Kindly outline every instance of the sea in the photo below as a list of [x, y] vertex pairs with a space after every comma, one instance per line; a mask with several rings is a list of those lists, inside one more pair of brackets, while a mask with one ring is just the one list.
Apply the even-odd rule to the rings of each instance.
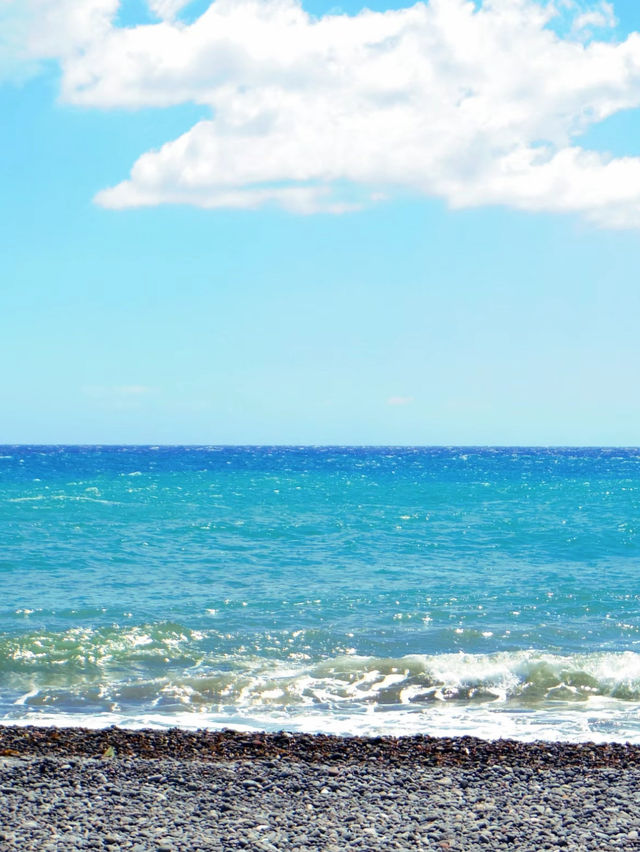
[[640, 449], [594, 448], [155, 446], [0, 446], [0, 722], [4, 724], [163, 727], [321, 732], [343, 735], [471, 735], [491, 739], [640, 742]]

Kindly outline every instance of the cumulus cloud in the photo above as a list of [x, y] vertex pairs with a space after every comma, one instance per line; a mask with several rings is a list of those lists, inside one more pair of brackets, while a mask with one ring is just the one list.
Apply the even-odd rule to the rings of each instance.
[[[621, 42], [583, 38], [585, 29], [614, 25], [614, 8], [606, 2], [519, 0], [435, 0], [394, 11], [312, 17], [294, 0], [216, 0], [190, 25], [180, 19], [181, 0], [148, 0], [160, 20], [156, 24], [126, 28], [116, 25], [117, 0], [0, 0], [30, 9], [29, 57], [58, 57], [62, 70], [61, 99], [83, 107], [161, 107], [189, 102], [206, 106], [211, 113], [176, 139], [139, 157], [126, 180], [97, 194], [97, 203], [112, 208], [178, 203], [209, 207], [257, 207], [272, 203], [301, 213], [340, 212], [407, 192], [442, 198], [454, 208], [498, 204], [529, 210], [579, 213], [603, 227], [640, 227], [640, 157], [617, 157], [583, 149], [578, 141], [587, 128], [620, 110], [640, 107], [640, 35], [634, 32]], [[574, 18], [566, 36], [559, 35], [553, 25], [561, 10]], [[35, 8], [46, 11], [48, 26], [36, 21]]]
[[27, 63], [50, 59], [62, 61], [75, 56], [76, 60], [94, 44], [102, 44], [113, 28], [113, 21], [119, 7], [119, 0], [0, 0], [0, 49], [6, 62], [9, 57], [15, 62], [23, 61]]

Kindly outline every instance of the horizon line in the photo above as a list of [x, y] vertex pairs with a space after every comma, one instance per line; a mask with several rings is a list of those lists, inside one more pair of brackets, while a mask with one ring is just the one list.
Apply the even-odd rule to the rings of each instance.
[[535, 449], [557, 449], [640, 450], [640, 444], [467, 444], [446, 444], [442, 443], [426, 444], [355, 444], [288, 443], [208, 443], [204, 442], [190, 443], [117, 443], [113, 442], [79, 443], [50, 442], [0, 443], [0, 448], [22, 449], [37, 448], [98, 448], [183, 449], [257, 449], [421, 449], [461, 449], [465, 450], [492, 449], [514, 450]]

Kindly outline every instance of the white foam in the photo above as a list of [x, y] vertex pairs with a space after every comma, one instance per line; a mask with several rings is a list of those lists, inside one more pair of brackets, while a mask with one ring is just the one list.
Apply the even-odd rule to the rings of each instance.
[[129, 729], [178, 727], [187, 730], [228, 728], [239, 731], [286, 730], [293, 732], [367, 736], [392, 735], [473, 736], [488, 740], [515, 739], [523, 742], [544, 741], [585, 742], [619, 742], [640, 743], [640, 729], [638, 725], [639, 703], [620, 708], [619, 703], [609, 700], [594, 703], [580, 712], [570, 709], [558, 709], [553, 715], [543, 711], [526, 711], [512, 712], [489, 706], [466, 708], [438, 704], [416, 712], [397, 710], [377, 712], [372, 708], [362, 713], [328, 713], [307, 708], [306, 712], [288, 713], [253, 707], [249, 713], [237, 714], [229, 707], [216, 712], [195, 712], [191, 709], [165, 713], [151, 711], [138, 714], [111, 712], [93, 714], [37, 712], [27, 712], [16, 718], [0, 720], [0, 724], [30, 725], [67, 727], [76, 725], [98, 730], [113, 725]]
[[20, 697], [14, 702], [16, 706], [24, 706], [30, 697], [31, 698], [37, 696], [39, 692], [39, 688], [35, 688]]
[[[57, 691], [56, 705], [69, 707], [84, 701], [78, 712], [53, 712], [50, 700], [39, 702], [37, 682], [32, 679], [4, 717], [4, 723], [142, 727], [233, 728], [251, 730], [285, 730], [373, 736], [384, 734], [474, 735], [489, 739], [508, 737], [520, 740], [613, 741], [640, 743], [640, 655], [632, 652], [584, 654], [567, 657], [532, 650], [489, 654], [414, 655], [393, 659], [344, 656], [311, 665], [303, 661], [297, 666], [261, 658], [224, 658], [222, 670], [210, 659], [193, 658], [194, 666], [181, 674], [146, 680], [100, 681], [100, 702], [86, 690], [84, 681]], [[117, 648], [147, 649], [150, 637], [144, 628], [132, 628], [91, 649], [91, 659], [99, 665], [108, 660]], [[176, 626], [155, 640], [154, 656], [189, 638]], [[36, 641], [21, 650], [23, 659], [35, 658]], [[66, 635], [86, 640], [81, 628], [73, 628]]]

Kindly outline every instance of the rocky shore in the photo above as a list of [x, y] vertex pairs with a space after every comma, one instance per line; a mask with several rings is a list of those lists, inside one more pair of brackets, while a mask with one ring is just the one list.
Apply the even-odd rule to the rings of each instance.
[[342, 738], [319, 735], [241, 734], [230, 732], [141, 731], [0, 727], [0, 850], [71, 851], [90, 849], [172, 852], [198, 850], [276, 852], [323, 850], [330, 852], [414, 850], [499, 850], [640, 850], [640, 747], [621, 745], [491, 742], [468, 738]]

